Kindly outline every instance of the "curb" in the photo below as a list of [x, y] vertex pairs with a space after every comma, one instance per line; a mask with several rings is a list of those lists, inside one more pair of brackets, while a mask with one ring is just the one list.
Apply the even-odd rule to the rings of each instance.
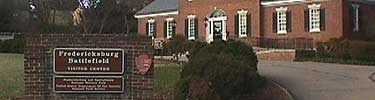
[[295, 99], [291, 93], [285, 88], [278, 83], [270, 79], [269, 80], [278, 87], [281, 88], [284, 93], [286, 93], [289, 98], [289, 100], [295, 100]]

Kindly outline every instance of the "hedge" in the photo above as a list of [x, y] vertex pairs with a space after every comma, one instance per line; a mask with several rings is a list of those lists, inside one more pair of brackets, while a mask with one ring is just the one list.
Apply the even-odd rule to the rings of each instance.
[[264, 84], [264, 80], [259, 75], [257, 71], [257, 65], [258, 61], [256, 56], [251, 46], [248, 46], [247, 44], [236, 41], [231, 41], [223, 42], [219, 41], [209, 44], [204, 44], [202, 43], [191, 46], [195, 49], [189, 50], [192, 52], [189, 58], [189, 62], [185, 65], [181, 73], [181, 78], [177, 87], [178, 88], [176, 98], [183, 100], [187, 99], [198, 100], [210, 99], [221, 100], [225, 100], [234, 99], [240, 96], [245, 94], [249, 94], [253, 93]]

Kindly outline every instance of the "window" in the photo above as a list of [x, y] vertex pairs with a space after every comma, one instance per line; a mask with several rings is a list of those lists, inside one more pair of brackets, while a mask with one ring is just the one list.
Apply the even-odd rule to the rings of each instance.
[[353, 31], [359, 31], [359, 5], [357, 4], [353, 4], [352, 6], [353, 10], [352, 9], [353, 13], [352, 11], [353, 17]]
[[188, 28], [188, 33], [187, 31], [188, 35], [187, 33], [188, 39], [189, 40], [195, 40], [196, 38], [195, 39], [196, 35], [197, 28], [196, 24], [197, 26], [196, 22], [197, 24], [196, 20], [197, 22], [196, 17], [195, 15], [189, 15], [188, 18], [187, 22]]
[[174, 36], [172, 35], [175, 35], [175, 30], [176, 26], [175, 28], [176, 24], [176, 23], [173, 18], [167, 18], [166, 20], [165, 27], [166, 25], [165, 29], [166, 27], [165, 33], [166, 31], [165, 35], [166, 33], [166, 38], [169, 39], [170, 39]]
[[156, 37], [156, 27], [155, 20], [153, 19], [149, 19], [147, 25], [147, 32], [148, 30], [147, 35], [153, 39]]
[[276, 15], [277, 21], [276, 19], [277, 29], [276, 27], [277, 34], [286, 34], [287, 32], [287, 8], [279, 7], [281, 8], [277, 8], [276, 11], [277, 11]]
[[308, 9], [309, 15], [309, 32], [318, 32], [322, 31], [320, 29], [320, 17], [321, 19], [320, 10], [320, 6], [322, 5], [318, 4], [312, 4], [314, 5], [310, 5], [308, 6], [309, 10]]
[[248, 21], [247, 16], [248, 18], [247, 13], [247, 11], [243, 10], [239, 11], [238, 12], [238, 27], [239, 25], [238, 30], [239, 35], [240, 39], [242, 37], [247, 37], [247, 19]]

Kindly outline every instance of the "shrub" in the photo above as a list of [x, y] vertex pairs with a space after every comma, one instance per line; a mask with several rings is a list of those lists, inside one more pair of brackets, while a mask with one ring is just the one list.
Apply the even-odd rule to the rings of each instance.
[[[257, 65], [258, 61], [253, 51], [252, 47], [240, 42], [236, 41], [220, 42], [219, 41], [211, 44], [197, 44], [195, 49], [190, 51], [193, 52], [189, 58], [189, 62], [185, 65], [181, 74], [181, 79], [178, 85], [178, 93], [176, 97], [179, 99], [183, 99], [188, 98], [195, 100], [202, 100], [206, 98], [214, 98], [226, 100], [235, 98], [243, 94], [248, 94], [253, 93], [257, 89], [263, 85], [264, 81], [257, 72]], [[199, 86], [204, 86], [204, 88], [196, 88]]]
[[330, 41], [323, 43], [318, 43], [317, 46], [317, 50], [319, 57], [346, 59], [347, 60], [349, 59], [354, 60], [371, 61], [375, 61], [375, 42], [356, 41], [352, 40], [342, 39], [331, 39]]
[[170, 55], [174, 53], [177, 54], [179, 52], [181, 52], [185, 50], [186, 44], [189, 44], [189, 40], [188, 42], [183, 36], [177, 35], [176, 37], [172, 38], [173, 39], [167, 41], [167, 43], [165, 43], [163, 50], [164, 48], [164, 54]]
[[0, 52], [5, 53], [23, 53], [25, 45], [25, 39], [24, 37], [20, 35], [16, 35], [14, 39], [8, 40], [0, 41]]

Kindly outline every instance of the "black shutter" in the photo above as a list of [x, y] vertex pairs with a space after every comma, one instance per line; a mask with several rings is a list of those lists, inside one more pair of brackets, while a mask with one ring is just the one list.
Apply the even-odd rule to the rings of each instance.
[[155, 22], [153, 24], [154, 28], [154, 32], [153, 35], [154, 33], [154, 38], [157, 38], [157, 23]]
[[321, 31], [325, 31], [326, 27], [325, 23], [326, 25], [326, 19], [325, 21], [326, 17], [325, 10], [323, 7], [321, 10], [320, 8], [320, 29]]
[[147, 21], [146, 26], [145, 30], [146, 28], [146, 36], [149, 36], [149, 23]]
[[273, 22], [272, 20], [273, 24], [273, 32], [276, 33], [277, 33], [277, 14], [278, 13], [274, 12], [272, 18], [273, 16]]
[[354, 22], [355, 15], [354, 11], [355, 11], [353, 7], [351, 5], [349, 8], [349, 20], [350, 30], [353, 31], [354, 31], [355, 21]]
[[[364, 29], [361, 27], [363, 22], [361, 20], [363, 13], [361, 10], [360, 6], [358, 9], [358, 26], [360, 32], [362, 30]], [[362, 32], [363, 32], [364, 31], [362, 31]]]
[[309, 32], [310, 28], [309, 30], [310, 25], [309, 27], [310, 23], [309, 25], [310, 20], [309, 17], [310, 19], [309, 14], [309, 9], [305, 10], [304, 12], [305, 26], [305, 32]]
[[292, 32], [292, 15], [291, 11], [287, 11], [286, 13], [287, 27], [287, 32]]
[[175, 20], [173, 20], [172, 25], [172, 38], [176, 36], [176, 26], [177, 24]]
[[239, 16], [237, 13], [235, 16], [235, 24], [234, 22], [235, 26], [235, 36], [238, 37], [239, 37], [239, 33], [240, 35], [239, 30]]
[[251, 14], [248, 14], [247, 17], [247, 27], [246, 25], [247, 31], [247, 36], [250, 37], [252, 32], [251, 33], [252, 29], [251, 31], [252, 26], [251, 21]]
[[189, 26], [188, 19], [187, 17], [185, 20], [185, 35], [187, 40], [189, 36], [188, 35], [188, 31], [189, 29], [188, 24]]
[[199, 29], [198, 22], [198, 18], [195, 18], [194, 21], [195, 33], [194, 31], [195, 35], [195, 40], [199, 40]]
[[164, 24], [164, 37], [167, 38], [168, 30], [168, 25], [167, 27], [168, 23], [167, 25], [168, 21], [165, 21]]

